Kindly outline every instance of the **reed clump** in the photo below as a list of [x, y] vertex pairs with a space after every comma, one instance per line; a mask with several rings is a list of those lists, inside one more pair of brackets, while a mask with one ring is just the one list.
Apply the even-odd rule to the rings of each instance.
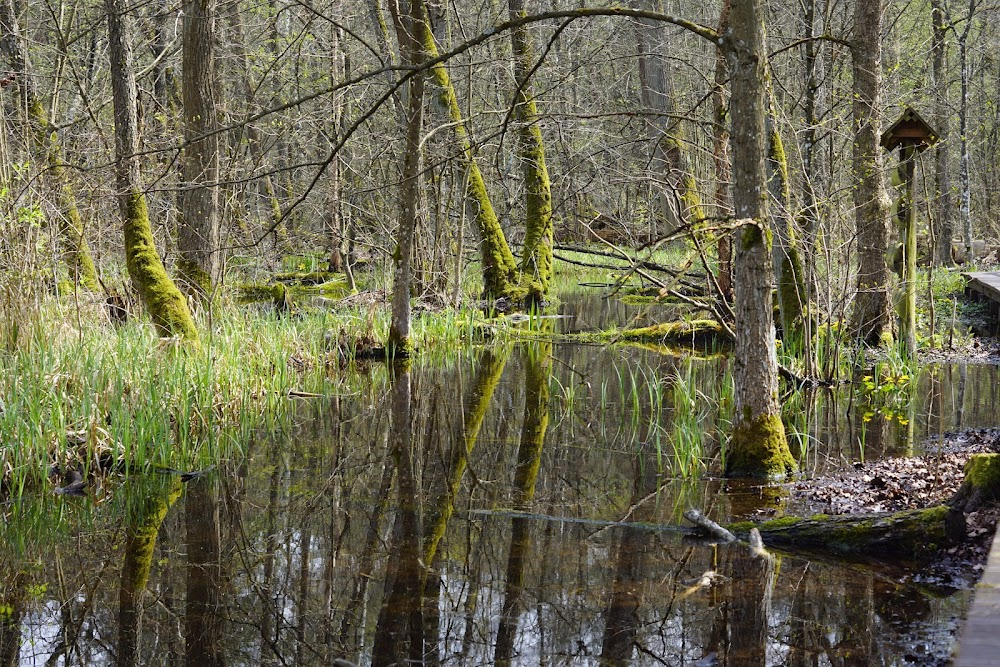
[[[9, 496], [41, 487], [53, 469], [75, 469], [92, 476], [97, 472], [146, 470], [159, 466], [189, 469], [239, 455], [252, 433], [275, 423], [298, 399], [345, 393], [366, 393], [385, 381], [384, 373], [358, 373], [353, 359], [342, 360], [329, 347], [330, 332], [339, 337], [384, 336], [389, 316], [379, 308], [349, 309], [338, 312], [303, 312], [291, 315], [221, 304], [199, 318], [200, 344], [158, 338], [142, 317], [132, 317], [122, 326], [111, 325], [97, 300], [87, 307], [53, 299], [21, 315], [17, 344], [0, 348], [0, 489]], [[431, 358], [436, 348], [450, 353], [471, 329], [464, 314], [449, 312], [423, 315], [414, 326], [417, 343]]]

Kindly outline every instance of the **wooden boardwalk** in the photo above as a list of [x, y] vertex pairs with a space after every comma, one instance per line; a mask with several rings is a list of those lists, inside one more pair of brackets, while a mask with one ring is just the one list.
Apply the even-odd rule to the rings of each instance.
[[995, 316], [1000, 315], [1000, 272], [970, 272], [961, 274], [968, 280], [965, 291], [966, 296], [975, 300], [986, 301], [990, 304], [990, 312]]
[[974, 599], [966, 623], [958, 649], [958, 655], [953, 667], [995, 667], [1000, 664], [1000, 530], [994, 537], [985, 571], [975, 590]]

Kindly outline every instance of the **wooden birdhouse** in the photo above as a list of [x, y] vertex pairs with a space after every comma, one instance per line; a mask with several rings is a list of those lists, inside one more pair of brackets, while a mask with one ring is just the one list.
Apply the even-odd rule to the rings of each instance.
[[940, 136], [913, 108], [906, 107], [898, 120], [894, 123], [881, 135], [880, 144], [885, 150], [890, 151], [901, 145], [914, 147], [917, 151], [921, 151], [935, 144]]

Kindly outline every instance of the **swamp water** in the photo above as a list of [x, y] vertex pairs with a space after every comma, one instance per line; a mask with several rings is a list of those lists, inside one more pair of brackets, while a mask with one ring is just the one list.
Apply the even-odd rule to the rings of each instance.
[[[726, 359], [669, 356], [653, 350], [533, 342], [469, 349], [445, 360], [418, 359], [411, 369], [376, 367], [348, 371], [368, 374], [365, 392], [291, 402], [290, 413], [257, 433], [239, 458], [220, 462], [212, 472], [183, 483], [175, 474], [156, 474], [89, 490], [87, 497], [29, 496], [6, 506], [0, 571], [0, 665], [330, 665], [340, 658], [362, 665], [416, 664], [665, 665], [944, 665], [972, 594], [918, 584], [905, 565], [877, 568], [781, 555], [756, 559], [747, 548], [689, 544], [676, 529], [686, 508], [696, 506], [720, 522], [779, 511], [786, 487], [735, 486], [717, 478], [730, 401], [722, 389]], [[992, 366], [941, 366], [923, 369], [908, 404], [861, 405], [851, 387], [786, 397], [786, 421], [807, 475], [835, 470], [858, 460], [919, 449], [928, 436], [959, 428], [996, 425], [997, 369]]]

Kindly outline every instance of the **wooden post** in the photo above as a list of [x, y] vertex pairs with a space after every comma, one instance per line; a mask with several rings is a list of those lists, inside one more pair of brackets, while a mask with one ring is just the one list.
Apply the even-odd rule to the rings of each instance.
[[900, 285], [896, 291], [895, 309], [899, 319], [899, 344], [901, 353], [907, 358], [913, 358], [916, 354], [916, 273], [917, 239], [916, 212], [913, 203], [913, 186], [916, 158], [918, 154], [935, 143], [938, 138], [937, 132], [922, 119], [917, 112], [910, 108], [906, 108], [900, 118], [882, 134], [880, 143], [888, 152], [899, 146], [900, 164], [892, 183], [902, 189], [897, 203], [896, 218], [899, 240], [894, 266], [900, 278]]
[[901, 187], [902, 191], [897, 217], [897, 221], [902, 255], [899, 297], [896, 310], [899, 317], [899, 341], [901, 350], [907, 358], [914, 358], [916, 354], [916, 273], [917, 238], [915, 207], [913, 205], [913, 186], [915, 167], [916, 147], [908, 142], [900, 145], [900, 161], [899, 170], [902, 181]]

